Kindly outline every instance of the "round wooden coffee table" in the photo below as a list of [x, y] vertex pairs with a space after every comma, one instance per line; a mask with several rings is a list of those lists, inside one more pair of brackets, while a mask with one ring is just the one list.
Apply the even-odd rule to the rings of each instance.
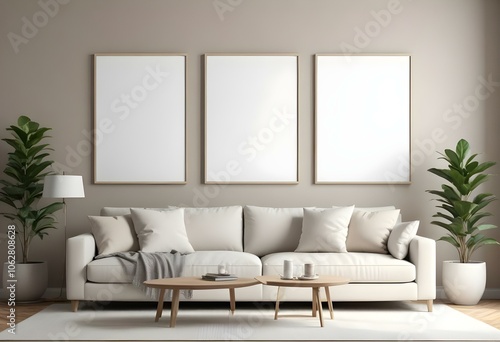
[[322, 305], [319, 294], [320, 288], [324, 288], [329, 309], [331, 319], [333, 319], [333, 308], [330, 295], [329, 287], [347, 284], [349, 283], [349, 279], [341, 277], [331, 276], [320, 276], [316, 279], [312, 280], [300, 280], [295, 278], [290, 280], [286, 279], [281, 279], [280, 276], [259, 276], [254, 279], [265, 285], [278, 286], [278, 289], [275, 307], [275, 314], [274, 319], [277, 321], [279, 309], [279, 305], [280, 289], [283, 287], [308, 287], [312, 288], [312, 316], [315, 317], [317, 312], [319, 313], [319, 319], [321, 327], [324, 327], [322, 309]]
[[162, 315], [164, 298], [166, 290], [172, 290], [172, 296], [170, 322], [170, 327], [175, 327], [176, 320], [179, 307], [179, 296], [180, 290], [198, 290], [221, 289], [229, 289], [230, 305], [230, 309], [233, 315], [234, 314], [235, 308], [235, 288], [247, 287], [259, 284], [259, 283], [256, 279], [248, 278], [239, 278], [235, 280], [213, 281], [204, 280], [199, 277], [177, 277], [175, 278], [169, 278], [149, 280], [144, 282], [144, 286], [161, 289], [160, 290], [157, 309], [155, 320], [156, 323]]

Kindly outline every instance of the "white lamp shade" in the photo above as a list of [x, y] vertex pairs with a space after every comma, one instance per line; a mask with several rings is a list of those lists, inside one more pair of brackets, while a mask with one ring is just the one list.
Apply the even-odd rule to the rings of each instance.
[[81, 198], [85, 197], [83, 184], [83, 180], [82, 176], [76, 175], [50, 175], [45, 177], [44, 184], [43, 197], [48, 198]]

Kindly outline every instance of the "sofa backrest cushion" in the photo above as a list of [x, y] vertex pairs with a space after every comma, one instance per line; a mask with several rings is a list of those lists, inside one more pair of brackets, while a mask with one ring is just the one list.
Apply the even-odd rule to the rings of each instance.
[[273, 253], [292, 251], [297, 247], [302, 230], [303, 208], [278, 208], [251, 206], [244, 206], [244, 251], [258, 256], [262, 256]]
[[100, 211], [100, 215], [103, 216], [115, 216], [126, 215], [131, 213], [131, 209], [146, 209], [158, 211], [164, 211], [169, 210], [176, 209], [179, 207], [173, 206], [167, 206], [169, 207], [161, 208], [153, 208], [135, 207], [129, 208], [131, 207], [103, 207]]
[[131, 214], [131, 208], [129, 207], [103, 207], [102, 209], [101, 207], [100, 214], [102, 216], [115, 216]]
[[[183, 208], [186, 231], [190, 242], [194, 250], [218, 250], [243, 251], [243, 208], [240, 206], [224, 206], [226, 207], [192, 208]], [[132, 209], [147, 209], [145, 208], [113, 207], [103, 207], [100, 212], [102, 216], [126, 215], [130, 213]], [[157, 211], [166, 211], [179, 208], [174, 206], [169, 206], [165, 208], [146, 208]]]
[[240, 206], [227, 206], [225, 207], [195, 208], [184, 208], [185, 216], [186, 230], [190, 241], [194, 249], [207, 251], [214, 250], [239, 251], [243, 251], [243, 208]]

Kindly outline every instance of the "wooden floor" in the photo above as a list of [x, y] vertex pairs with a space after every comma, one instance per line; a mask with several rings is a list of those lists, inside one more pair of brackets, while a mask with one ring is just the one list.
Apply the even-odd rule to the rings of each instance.
[[[448, 302], [441, 300], [437, 300], [436, 303], [443, 303], [474, 318], [500, 329], [500, 300], [483, 300], [478, 305], [472, 306], [462, 306], [449, 304]], [[27, 304], [17, 304], [16, 309], [16, 324], [42, 310], [46, 307], [57, 302], [51, 301], [42, 302]], [[0, 302], [0, 331], [7, 329], [9, 309], [6, 302]]]
[[[37, 313], [45, 308], [50, 305], [56, 303], [51, 301], [45, 301], [43, 302], [24, 304], [16, 303], [15, 312], [16, 317], [15, 318], [16, 324], [33, 315]], [[0, 331], [2, 331], [9, 328], [8, 324], [9, 320], [8, 316], [10, 307], [8, 306], [6, 302], [0, 302]]]
[[437, 300], [436, 303], [444, 303], [452, 308], [478, 320], [482, 321], [490, 325], [500, 329], [500, 300], [483, 300], [478, 304], [474, 306], [465, 306], [450, 304], [449, 302], [441, 300]]

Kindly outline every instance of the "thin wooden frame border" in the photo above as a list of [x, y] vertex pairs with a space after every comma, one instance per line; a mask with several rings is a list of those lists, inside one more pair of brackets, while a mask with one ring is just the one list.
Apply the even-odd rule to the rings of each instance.
[[[188, 147], [187, 114], [188, 107], [187, 92], [188, 74], [187, 76], [188, 61], [188, 57], [187, 53], [95, 53], [93, 56], [93, 83], [94, 87], [93, 92], [94, 99], [93, 108], [93, 181], [94, 184], [154, 184], [186, 184], [187, 182], [188, 167], [187, 156]], [[184, 79], [184, 119], [184, 160], [183, 165], [184, 169], [183, 176], [184, 180], [147, 181], [149, 180], [139, 181], [101, 181], [97, 179], [97, 159], [98, 135], [97, 100], [97, 59], [103, 56], [114, 56], [118, 57], [123, 56], [134, 56], [171, 57], [184, 57], [184, 69], [183, 73]]]
[[[299, 158], [300, 154], [299, 147], [299, 131], [300, 133], [299, 120], [300, 116], [299, 111], [299, 97], [300, 93], [299, 88], [300, 81], [299, 64], [299, 53], [207, 53], [203, 55], [204, 81], [204, 101], [203, 105], [204, 113], [204, 172], [203, 179], [205, 184], [240, 184], [244, 185], [263, 184], [294, 185], [299, 183]], [[295, 147], [297, 156], [296, 159], [296, 180], [292, 181], [233, 181], [225, 182], [211, 181], [207, 179], [208, 169], [207, 171], [208, 158], [207, 141], [208, 133], [207, 129], [208, 123], [208, 117], [207, 102], [208, 98], [207, 93], [207, 75], [208, 69], [207, 67], [208, 57], [231, 56], [237, 57], [242, 56], [256, 57], [263, 56], [287, 56], [296, 58], [296, 120], [296, 145]]]
[[[379, 184], [406, 185], [411, 184], [412, 165], [411, 164], [412, 140], [412, 64], [411, 62], [412, 56], [408, 54], [352, 54], [354, 55], [319, 53], [314, 55], [314, 154], [315, 158], [314, 171], [314, 184], [360, 184], [375, 185]], [[347, 58], [361, 56], [365, 57], [390, 56], [408, 57], [409, 69], [409, 84], [408, 89], [409, 93], [408, 124], [408, 153], [407, 157], [408, 179], [407, 181], [318, 181], [318, 121], [318, 57], [327, 57], [329, 56], [342, 57]]]

